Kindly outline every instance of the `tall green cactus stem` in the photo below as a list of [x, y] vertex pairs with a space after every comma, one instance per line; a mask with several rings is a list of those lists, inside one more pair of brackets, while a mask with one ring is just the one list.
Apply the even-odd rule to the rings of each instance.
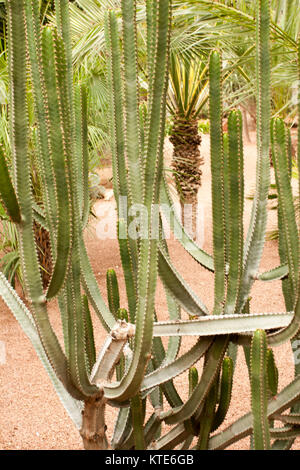
[[16, 223], [21, 223], [21, 217], [19, 205], [16, 196], [11, 180], [5, 157], [4, 150], [1, 145], [0, 150], [0, 196], [8, 214], [12, 221]]
[[191, 367], [189, 370], [189, 395], [191, 395], [197, 385], [198, 381], [198, 372], [196, 368], [197, 367]]
[[[57, 217], [57, 203], [56, 188], [53, 171], [52, 158], [50, 158], [49, 133], [49, 119], [47, 119], [47, 103], [44, 98], [44, 91], [45, 87], [44, 80], [44, 71], [42, 65], [41, 27], [39, 19], [39, 10], [37, 2], [30, 0], [25, 3], [27, 45], [30, 62], [30, 70], [33, 87], [34, 105], [35, 112], [37, 119], [38, 153], [38, 164], [44, 188], [43, 204], [45, 209], [46, 220], [51, 238], [52, 249], [55, 254], [55, 237], [51, 235], [55, 232]], [[52, 69], [51, 74], [55, 71]]]
[[229, 230], [229, 239], [227, 249], [228, 253], [229, 271], [228, 278], [227, 295], [225, 309], [225, 313], [230, 314], [235, 312], [239, 286], [242, 275], [243, 261], [243, 251], [244, 245], [243, 224], [244, 192], [244, 180], [242, 130], [242, 116], [240, 111], [232, 111], [229, 116], [228, 123], [228, 141], [229, 148], [228, 157], [229, 189], [228, 187], [229, 197], [229, 211], [226, 215], [228, 220]]
[[[70, 224], [66, 224], [65, 221], [70, 219], [70, 190], [66, 168], [66, 164], [68, 156], [65, 144], [66, 137], [64, 134], [62, 114], [63, 107], [67, 105], [64, 101], [63, 93], [61, 85], [65, 79], [64, 75], [65, 71], [64, 65], [65, 61], [64, 46], [61, 40], [56, 33], [49, 28], [44, 28], [42, 34], [42, 62], [45, 80], [44, 79], [46, 108], [50, 146], [50, 153], [56, 187], [58, 219], [57, 223], [56, 244], [56, 260], [47, 294], [47, 298], [53, 297], [57, 294], [63, 283], [66, 275], [70, 252], [71, 238]], [[55, 64], [61, 64], [59, 68]], [[67, 198], [65, 192], [69, 193]]]
[[211, 162], [212, 184], [212, 200], [213, 222], [213, 244], [215, 277], [215, 297], [214, 314], [219, 314], [223, 312], [225, 296], [225, 218], [224, 210], [225, 208], [224, 195], [224, 158], [223, 147], [222, 124], [222, 107], [221, 84], [222, 65], [219, 53], [213, 52], [210, 57], [209, 69], [210, 87], [210, 108], [211, 136]]
[[218, 381], [215, 381], [210, 390], [206, 399], [201, 417], [200, 431], [198, 440], [196, 448], [199, 450], [207, 450], [208, 446], [209, 436], [214, 418], [217, 399], [218, 387]]
[[[299, 35], [297, 46], [297, 56], [298, 76], [298, 91], [297, 95], [298, 111], [298, 116], [300, 116], [300, 37]], [[298, 136], [297, 155], [297, 161], [298, 167], [299, 169], [300, 159], [300, 126], [298, 126]], [[299, 178], [298, 187], [299, 193], [300, 195], [300, 176]]]
[[25, 3], [20, 0], [9, 0], [7, 3], [10, 65], [10, 108], [12, 127], [11, 143], [14, 169], [14, 179], [17, 197], [19, 201], [22, 222], [19, 226], [20, 240], [20, 251], [26, 289], [31, 301], [36, 325], [50, 362], [69, 391], [77, 398], [82, 398], [81, 394], [76, 391], [68, 376], [68, 370], [67, 361], [49, 321], [46, 306], [46, 301], [42, 287], [32, 225], [33, 221], [32, 210], [32, 201], [29, 160], [27, 153], [27, 128], [26, 101], [26, 56], [25, 25], [24, 21], [25, 15]]
[[251, 348], [251, 398], [253, 418], [253, 424], [254, 446], [255, 450], [266, 450], [270, 449], [270, 438], [269, 425], [267, 413], [268, 397], [269, 393], [268, 386], [267, 353], [267, 344], [266, 333], [262, 330], [258, 330], [254, 333]]
[[145, 415], [145, 408], [143, 405], [141, 398], [138, 393], [134, 398], [131, 399], [131, 409], [132, 415], [133, 431], [135, 446], [135, 450], [141, 450], [145, 449], [144, 428], [143, 424]]
[[84, 295], [82, 299], [82, 305], [84, 321], [85, 340], [86, 350], [86, 357], [88, 373], [90, 374], [93, 366], [96, 361], [96, 352], [94, 338], [93, 326], [87, 297]]
[[111, 269], [109, 269], [106, 274], [106, 278], [107, 294], [110, 311], [111, 311], [116, 319], [118, 318], [118, 311], [120, 307], [120, 300], [118, 282], [115, 270]]
[[78, 162], [78, 182], [79, 180], [78, 188], [80, 211], [83, 227], [85, 227], [87, 223], [90, 209], [89, 192], [89, 180], [88, 182], [89, 168], [88, 143], [88, 128], [87, 124], [88, 118], [88, 101], [87, 90], [84, 85], [81, 84], [76, 86], [75, 92], [76, 126], [76, 150]]
[[278, 383], [279, 375], [277, 367], [275, 361], [273, 350], [270, 348], [268, 348], [267, 355], [267, 363], [268, 379], [268, 383], [269, 391], [271, 396], [276, 396], [278, 392]]
[[234, 368], [233, 365], [233, 361], [230, 357], [226, 356], [223, 361], [222, 368], [222, 373], [220, 385], [220, 394], [218, 402], [219, 402], [218, 407], [215, 413], [211, 428], [211, 432], [215, 431], [223, 422], [228, 412], [231, 400], [233, 381], [233, 372]]
[[269, 46], [270, 24], [270, 4], [269, 0], [261, 0], [257, 2], [256, 19], [256, 46], [257, 52], [256, 57], [257, 91], [257, 157], [256, 190], [252, 208], [251, 219], [245, 246], [244, 265], [242, 280], [237, 306], [237, 312], [241, 310], [249, 295], [250, 289], [255, 279], [263, 250], [266, 226], [267, 214], [267, 204], [269, 188], [270, 170], [269, 154], [270, 140], [270, 57]]
[[129, 196], [131, 202], [139, 204], [142, 199], [143, 192], [141, 175], [142, 173], [141, 147], [139, 121], [139, 92], [137, 74], [137, 50], [136, 13], [136, 5], [134, 0], [122, 0], [121, 4], [122, 14], [124, 61], [124, 77], [126, 120], [126, 139], [125, 144], [128, 167]]
[[298, 282], [298, 235], [290, 177], [289, 172], [289, 167], [287, 153], [287, 141], [285, 127], [284, 123], [282, 119], [274, 119], [271, 124], [272, 146], [272, 155], [278, 191], [279, 206], [283, 224], [282, 229], [284, 236], [287, 257], [289, 269], [289, 276], [291, 283], [293, 297], [295, 299]]

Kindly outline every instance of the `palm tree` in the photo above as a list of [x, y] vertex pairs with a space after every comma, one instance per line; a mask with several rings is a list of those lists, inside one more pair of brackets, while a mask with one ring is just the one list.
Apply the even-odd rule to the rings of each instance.
[[173, 159], [172, 163], [176, 188], [179, 196], [181, 207], [182, 223], [186, 226], [188, 221], [185, 221], [185, 212], [184, 208], [187, 204], [191, 205], [192, 213], [192, 219], [189, 227], [194, 237], [196, 232], [197, 208], [198, 208], [197, 201], [198, 190], [201, 183], [201, 178], [202, 172], [199, 166], [204, 163], [201, 157], [199, 148], [201, 141], [201, 137], [198, 131], [198, 124], [199, 116], [208, 98], [208, 88], [207, 65], [202, 61], [197, 58], [190, 59], [179, 55], [172, 54], [170, 64], [170, 82], [167, 105], [173, 123], [172, 127], [170, 140], [173, 145]]

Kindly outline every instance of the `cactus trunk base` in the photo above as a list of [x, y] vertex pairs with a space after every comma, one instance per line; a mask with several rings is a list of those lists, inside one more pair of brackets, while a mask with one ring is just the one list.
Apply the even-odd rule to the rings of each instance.
[[82, 428], [81, 428], [80, 432], [85, 450], [108, 450], [108, 443], [106, 435], [105, 414], [105, 407], [106, 401], [103, 396], [104, 395], [99, 396], [97, 395], [86, 400], [83, 412]]

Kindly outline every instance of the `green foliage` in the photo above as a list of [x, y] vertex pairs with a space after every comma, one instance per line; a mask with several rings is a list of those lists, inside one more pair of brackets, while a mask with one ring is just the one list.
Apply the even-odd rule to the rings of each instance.
[[198, 129], [200, 133], [205, 134], [209, 134], [210, 130], [210, 125], [209, 120], [206, 120], [200, 119], [198, 123]]
[[[126, 287], [128, 309], [121, 308], [117, 276], [113, 268], [107, 272], [108, 307], [104, 302], [87, 256], [83, 234], [89, 208], [87, 201], [88, 144], [87, 133], [87, 99], [84, 87], [74, 89], [69, 22], [69, 1], [55, 0], [56, 27], [41, 27], [37, 3], [33, 0], [7, 0], [10, 92], [10, 131], [12, 159], [12, 179], [7, 178], [8, 161], [2, 158], [0, 194], [5, 207], [16, 223], [20, 245], [20, 257], [30, 312], [0, 273], [0, 294], [30, 338], [67, 410], [80, 431], [85, 449], [107, 449], [105, 406], [119, 407], [112, 443], [114, 449], [144, 449], [154, 445], [156, 450], [191, 447], [194, 435], [197, 439], [196, 449], [223, 448], [253, 432], [255, 448], [271, 448], [271, 438], [290, 441], [298, 435], [296, 405], [290, 414], [291, 428], [273, 429], [270, 425], [275, 417], [299, 401], [299, 375], [277, 394], [278, 376], [271, 348], [296, 336], [299, 332], [300, 304], [298, 288], [298, 236], [294, 229], [294, 211], [289, 184], [289, 169], [285, 157], [284, 125], [280, 120], [271, 123], [269, 42], [270, 26], [269, 1], [257, 1], [256, 43], [258, 151], [256, 188], [249, 230], [244, 243], [243, 210], [244, 197], [242, 121], [240, 112], [234, 110], [228, 118], [228, 137], [224, 138], [222, 129], [223, 109], [222, 89], [223, 71], [221, 55], [217, 50], [212, 52], [208, 63], [212, 184], [213, 256], [200, 249], [184, 231], [174, 213], [172, 202], [164, 176], [163, 159], [170, 46], [171, 0], [148, 0], [146, 5], [148, 94], [141, 118], [139, 81], [137, 70], [138, 42], [136, 14], [138, 6], [134, 0], [121, 0], [121, 18], [111, 9], [105, 14], [105, 21], [110, 99], [110, 134], [113, 165], [113, 180], [117, 209], [119, 246]], [[173, 265], [163, 233], [162, 212], [155, 210], [162, 201], [173, 217], [172, 229], [179, 228], [182, 234], [181, 243], [196, 261], [214, 274], [214, 305], [212, 313], [197, 296]], [[258, 270], [265, 240], [269, 178], [270, 127], [271, 127], [275, 173], [283, 223], [281, 228], [285, 257], [284, 265], [259, 276]], [[230, 407], [236, 343], [251, 349], [249, 365], [252, 399], [252, 411], [221, 432], [211, 435], [223, 422]], [[249, 298], [252, 285], [258, 279], [272, 280], [288, 277], [293, 300], [292, 311], [278, 314], [249, 313]], [[36, 131], [37, 174], [43, 184], [43, 211], [33, 201], [29, 146], [27, 75], [28, 67], [31, 73]], [[42, 287], [33, 226], [35, 220], [49, 230], [54, 266], [48, 290]], [[52, 297], [58, 298], [64, 339], [63, 347], [50, 323], [47, 306]], [[169, 319], [161, 322], [155, 301], [158, 276], [165, 288]], [[108, 334], [100, 351], [96, 353], [91, 305]], [[139, 223], [137, 236], [130, 236], [130, 226], [135, 203], [142, 204], [145, 216]], [[183, 399], [174, 379], [188, 370], [189, 397]], [[197, 336], [195, 344], [184, 353], [180, 352], [180, 336]], [[192, 320], [180, 319], [181, 307], [191, 316]], [[204, 358], [202, 373], [198, 374], [195, 364]], [[119, 39], [119, 21], [122, 25], [122, 44]], [[170, 337], [167, 346], [162, 340], [163, 335]], [[162, 423], [172, 426], [162, 433]], [[170, 406], [164, 410], [165, 398]], [[276, 400], [270, 398], [276, 392]]]

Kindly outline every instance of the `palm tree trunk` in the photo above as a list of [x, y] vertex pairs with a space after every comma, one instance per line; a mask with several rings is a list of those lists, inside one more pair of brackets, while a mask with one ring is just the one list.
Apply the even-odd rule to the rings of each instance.
[[201, 184], [201, 178], [202, 172], [199, 165], [203, 164], [203, 160], [200, 155], [199, 146], [201, 142], [201, 138], [198, 132], [198, 120], [194, 119], [188, 119], [177, 116], [174, 123], [170, 140], [173, 145], [173, 157], [172, 166], [174, 170], [174, 176], [176, 188], [180, 199], [182, 223], [192, 237], [196, 239], [197, 215], [198, 208], [197, 199], [198, 190]]
[[43, 284], [43, 288], [46, 289], [49, 283], [51, 277], [52, 269], [52, 259], [50, 239], [49, 232], [45, 229], [39, 224], [34, 220], [34, 231], [37, 249], [38, 251], [38, 257], [40, 266], [40, 270]]

